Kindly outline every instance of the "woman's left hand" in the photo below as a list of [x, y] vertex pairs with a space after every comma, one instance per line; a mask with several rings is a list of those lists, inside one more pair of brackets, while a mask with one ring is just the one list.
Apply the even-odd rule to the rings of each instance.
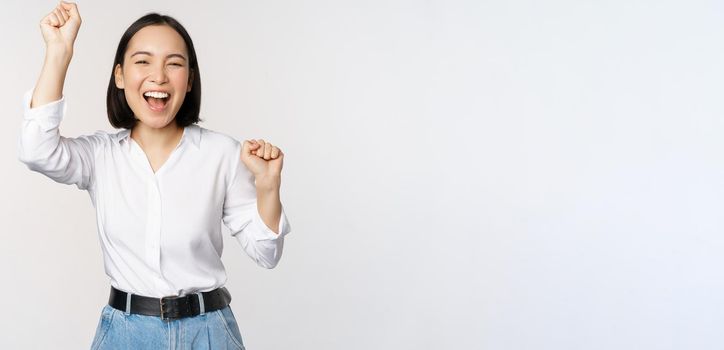
[[281, 173], [284, 155], [282, 151], [277, 147], [261, 139], [255, 140], [245, 140], [242, 145], [242, 149], [241, 160], [252, 173], [255, 176], [257, 188], [261, 186], [272, 189], [280, 186]]

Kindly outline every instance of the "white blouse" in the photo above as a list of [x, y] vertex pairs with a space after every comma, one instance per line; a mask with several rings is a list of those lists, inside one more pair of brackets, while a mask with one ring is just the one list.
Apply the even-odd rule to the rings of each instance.
[[59, 135], [59, 126], [66, 110], [65, 98], [30, 109], [33, 89], [24, 94], [24, 118], [19, 140], [19, 159], [32, 170], [44, 174], [58, 183], [74, 184], [80, 189], [87, 190], [96, 211], [97, 227], [103, 253], [105, 270], [112, 286], [124, 291], [152, 297], [177, 296], [212, 290], [225, 284], [227, 278], [221, 258], [223, 247], [221, 223], [225, 224], [249, 256], [260, 266], [270, 269], [277, 265], [282, 253], [284, 237], [291, 229], [283, 209], [279, 224], [279, 235], [267, 227], [258, 213], [254, 176], [240, 160], [241, 143], [229, 136], [193, 124], [185, 128], [180, 142], [160, 169], [154, 173], [144, 152], [130, 136], [130, 130], [125, 129], [113, 134], [100, 130], [91, 135], [69, 138]]

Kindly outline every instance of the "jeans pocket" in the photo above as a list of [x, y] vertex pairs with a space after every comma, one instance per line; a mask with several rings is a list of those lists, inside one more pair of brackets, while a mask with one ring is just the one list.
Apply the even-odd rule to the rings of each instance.
[[228, 306], [224, 308], [215, 312], [226, 330], [226, 332], [231, 341], [241, 350], [245, 349], [239, 329], [231, 308]]
[[97, 326], [96, 332], [91, 346], [91, 350], [95, 350], [99, 348], [102, 344], [111, 325], [113, 318], [115, 310], [109, 305], [105, 305], [101, 312], [101, 316]]

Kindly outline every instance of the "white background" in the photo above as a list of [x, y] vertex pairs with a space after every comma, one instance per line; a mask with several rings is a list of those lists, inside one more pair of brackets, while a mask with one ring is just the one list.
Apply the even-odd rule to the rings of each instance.
[[[611, 0], [607, 1], [134, 1], [79, 1], [83, 21], [65, 87], [69, 110], [61, 127], [63, 136], [76, 136], [100, 129], [112, 131], [106, 117], [105, 96], [115, 50], [122, 33], [137, 18], [151, 10], [174, 16], [187, 27], [196, 45], [203, 87], [202, 126], [240, 138], [263, 138], [279, 145], [286, 154], [281, 197], [292, 226], [280, 265], [269, 271], [256, 266], [235, 241], [228, 238], [224, 256], [234, 308], [246, 346], [251, 350], [280, 349], [720, 349], [724, 347], [724, 236], [723, 86], [724, 78], [724, 5], [718, 1]], [[32, 172], [17, 160], [17, 140], [22, 118], [21, 95], [35, 84], [43, 62], [44, 46], [38, 23], [56, 4], [51, 1], [4, 1], [0, 16], [2, 35], [0, 102], [5, 123], [0, 131], [2, 172], [0, 268], [0, 349], [88, 349], [110, 287], [103, 270], [93, 208], [87, 193]]]

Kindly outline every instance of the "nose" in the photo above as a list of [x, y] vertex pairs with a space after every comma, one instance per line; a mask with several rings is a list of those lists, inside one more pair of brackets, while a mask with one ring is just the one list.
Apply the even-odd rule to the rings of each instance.
[[150, 81], [160, 85], [166, 83], [168, 79], [165, 69], [164, 65], [162, 63], [161, 65], [157, 65], [151, 70], [150, 75]]

